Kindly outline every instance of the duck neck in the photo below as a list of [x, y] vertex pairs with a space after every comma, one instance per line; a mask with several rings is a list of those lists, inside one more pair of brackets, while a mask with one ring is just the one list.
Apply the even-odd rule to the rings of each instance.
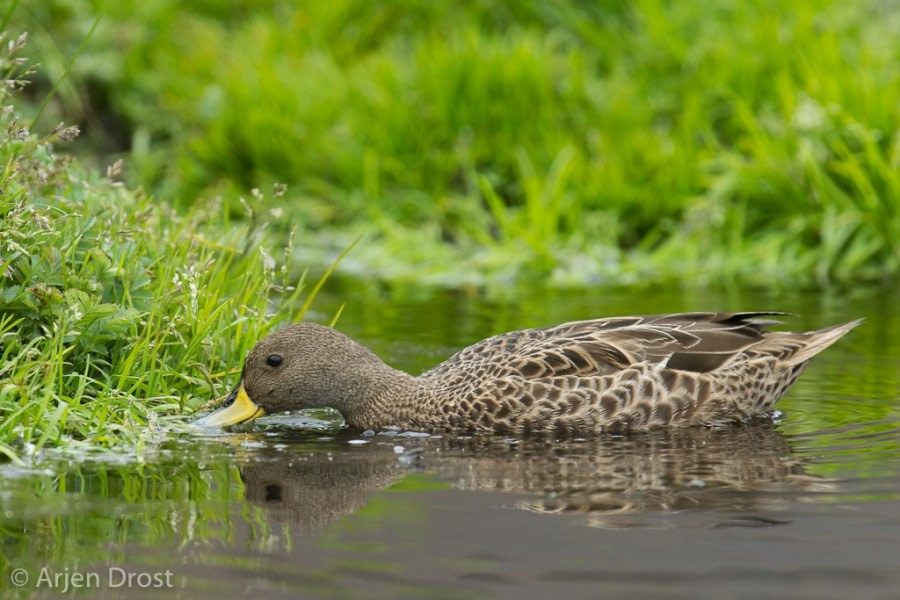
[[346, 390], [334, 407], [341, 412], [348, 425], [353, 428], [378, 430], [390, 427], [405, 429], [421, 426], [422, 408], [416, 400], [424, 395], [420, 381], [407, 373], [381, 363], [380, 368], [368, 372], [364, 380], [358, 385]]

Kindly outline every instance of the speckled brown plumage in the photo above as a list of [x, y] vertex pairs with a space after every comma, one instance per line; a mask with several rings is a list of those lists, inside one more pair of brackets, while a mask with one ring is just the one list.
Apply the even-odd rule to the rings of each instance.
[[[619, 317], [573, 322], [551, 327], [519, 331], [497, 335], [462, 350], [443, 363], [416, 377], [389, 367], [371, 351], [329, 327], [307, 323], [292, 326], [263, 338], [248, 356], [241, 379], [249, 399], [269, 412], [328, 405], [341, 411], [350, 427], [377, 429], [394, 426], [404, 429], [427, 430], [456, 429], [521, 433], [623, 430], [678, 425], [713, 425], [742, 421], [766, 413], [794, 382], [808, 361], [858, 324], [859, 320], [809, 333], [766, 331], [771, 313], [690, 313], [665, 315]], [[276, 367], [268, 363], [273, 354], [282, 358]]]

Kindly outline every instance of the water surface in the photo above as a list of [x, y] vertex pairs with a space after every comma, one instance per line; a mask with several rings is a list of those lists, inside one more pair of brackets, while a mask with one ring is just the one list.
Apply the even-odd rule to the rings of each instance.
[[312, 318], [326, 322], [342, 301], [348, 303], [338, 327], [370, 347], [395, 366], [414, 372], [425, 370], [463, 346], [502, 331], [598, 316], [706, 309], [739, 310], [778, 309], [802, 315], [789, 321], [791, 329], [813, 329], [864, 316], [867, 322], [817, 358], [778, 406], [779, 417], [742, 427], [662, 431], [622, 436], [600, 435], [564, 440], [415, 435], [335, 430], [322, 420], [274, 417], [244, 431], [219, 434], [177, 433], [151, 435], [140, 449], [75, 456], [47, 451], [26, 467], [0, 466], [0, 588], [14, 597], [56, 597], [77, 592], [60, 588], [68, 575], [71, 589], [80, 573], [84, 597], [165, 597], [482, 598], [693, 598], [699, 594], [727, 598], [897, 598], [900, 594], [900, 324], [895, 290], [834, 295], [639, 291], [531, 291], [508, 298], [417, 290], [400, 293], [347, 284], [320, 301]]

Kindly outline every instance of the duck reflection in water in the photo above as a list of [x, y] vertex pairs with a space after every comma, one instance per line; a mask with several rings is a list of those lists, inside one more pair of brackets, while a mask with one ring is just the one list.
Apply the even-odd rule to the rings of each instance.
[[696, 429], [665, 430], [617, 436], [606, 435], [548, 443], [540, 438], [509, 438], [449, 437], [407, 440], [406, 446], [421, 452], [421, 460], [412, 466], [399, 460], [390, 437], [374, 436], [369, 444], [331, 453], [290, 454], [283, 451], [256, 451], [241, 468], [247, 501], [264, 507], [271, 520], [299, 523], [303, 529], [318, 529], [360, 509], [381, 489], [388, 488], [415, 471], [459, 490], [495, 491], [505, 493], [498, 503], [540, 513], [587, 515], [587, 524], [615, 526], [615, 516], [678, 511], [724, 511], [730, 513], [778, 510], [817, 493], [834, 490], [831, 482], [806, 474], [803, 461], [792, 457], [789, 445], [771, 422], [722, 430]]

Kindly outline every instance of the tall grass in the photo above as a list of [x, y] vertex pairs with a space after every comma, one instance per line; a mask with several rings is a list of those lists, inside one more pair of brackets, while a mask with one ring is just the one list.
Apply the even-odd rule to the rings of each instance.
[[[78, 99], [90, 94], [131, 127], [128, 145], [139, 182], [185, 205], [209, 188], [229, 196], [276, 181], [290, 182], [292, 193], [278, 204], [322, 239], [368, 233], [357, 270], [394, 278], [538, 278], [574, 283], [733, 278], [764, 285], [872, 281], [895, 276], [900, 268], [900, 140], [897, 107], [900, 103], [900, 22], [889, 3], [805, 0], [791, 3], [719, 0], [703, 3], [644, 0], [628, 3], [469, 1], [447, 4], [408, 0], [383, 4], [362, 1], [234, 3], [212, 0], [187, 8], [160, 1], [115, 3], [95, 36], [97, 61], [85, 60]], [[32, 9], [36, 19], [87, 30], [91, 15], [76, 12], [64, 18]]]
[[[179, 214], [166, 203], [117, 183], [118, 164], [110, 168], [105, 177], [95, 176], [56, 152], [55, 147], [76, 135], [78, 129], [59, 126], [43, 137], [30, 132], [18, 122], [11, 98], [21, 87], [23, 37], [4, 43], [0, 63], [6, 85], [0, 88], [0, 256], [0, 453], [11, 459], [45, 445], [134, 442], [149, 428], [227, 391], [252, 343], [280, 321], [299, 318], [308, 303], [297, 309], [305, 292], [303, 279], [295, 283], [290, 239], [279, 261], [267, 251], [266, 227], [272, 211], [253, 212], [247, 203], [247, 217], [235, 222], [216, 200], [198, 204], [185, 215]], [[257, 191], [247, 202], [260, 206], [269, 202]]]

